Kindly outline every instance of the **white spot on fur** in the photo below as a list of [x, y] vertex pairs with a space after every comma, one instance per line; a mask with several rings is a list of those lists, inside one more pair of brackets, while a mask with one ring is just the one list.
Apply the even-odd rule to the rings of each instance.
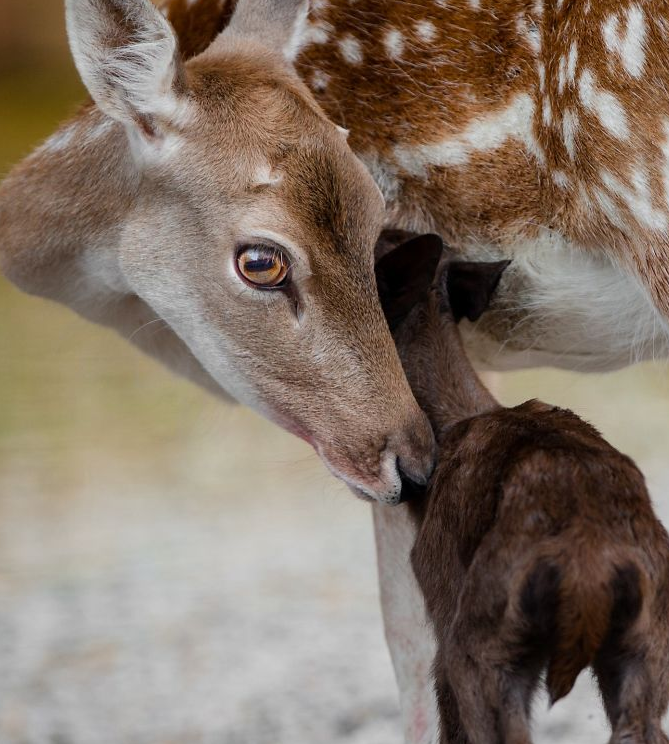
[[552, 124], [552, 110], [550, 98], [546, 95], [543, 99], [542, 111], [543, 121], [544, 125], [549, 126]]
[[252, 187], [265, 186], [278, 186], [283, 180], [283, 174], [280, 172], [273, 169], [267, 161], [258, 167], [252, 179]]
[[468, 0], [469, 7], [475, 10], [480, 10], [481, 5], [480, 0]]
[[566, 66], [566, 81], [572, 86], [575, 82], [576, 70], [578, 58], [578, 49], [577, 44], [574, 40], [571, 44]]
[[350, 34], [346, 34], [340, 39], [338, 43], [341, 54], [345, 61], [350, 64], [357, 65], [361, 64], [363, 60], [363, 53], [361, 44], [357, 38]]
[[602, 31], [605, 43], [609, 51], [619, 56], [621, 63], [630, 76], [637, 78], [641, 77], [645, 66], [646, 56], [645, 50], [647, 29], [644, 11], [638, 5], [634, 4], [626, 9], [626, 27], [623, 35], [620, 29], [620, 19], [618, 14], [612, 14], [607, 18], [602, 27]]
[[384, 45], [387, 55], [392, 59], [400, 59], [404, 50], [404, 36], [399, 30], [392, 28], [385, 32], [383, 40]]
[[537, 70], [539, 81], [539, 88], [542, 95], [545, 91], [546, 76], [545, 65], [540, 61], [537, 66]]
[[558, 71], [558, 94], [563, 94], [566, 82], [566, 70], [567, 60], [564, 55], [560, 57]]
[[598, 118], [602, 126], [613, 136], [620, 140], [628, 140], [630, 132], [626, 113], [621, 103], [611, 92], [598, 89], [593, 73], [586, 69], [581, 75], [579, 82], [579, 97], [584, 107]]
[[543, 17], [544, 11], [544, 5], [543, 0], [535, 0], [533, 7], [533, 11], [539, 18]]
[[307, 24], [299, 41], [299, 46], [298, 53], [307, 47], [313, 45], [321, 45], [328, 42], [334, 29], [331, 24], [323, 21], [319, 21]]
[[634, 217], [642, 226], [654, 231], [665, 231], [667, 227], [667, 215], [654, 207], [652, 203], [652, 198], [648, 174], [638, 166], [632, 169], [631, 186], [626, 185], [607, 170], [603, 170], [600, 175], [602, 182], [609, 192], [621, 198], [625, 203]]
[[329, 75], [323, 71], [319, 69], [314, 69], [311, 75], [311, 87], [316, 91], [320, 92], [324, 91], [327, 87], [329, 83], [330, 79]]
[[595, 186], [594, 191], [595, 198], [602, 211], [612, 224], [622, 229], [625, 225], [624, 221], [616, 204], [612, 198], [602, 189]]
[[564, 171], [560, 170], [554, 170], [551, 175], [553, 181], [555, 185], [562, 189], [566, 189], [569, 185], [569, 179], [567, 175]]
[[430, 43], [434, 42], [438, 35], [438, 31], [434, 23], [428, 20], [422, 20], [415, 23], [415, 28], [416, 34], [423, 42]]
[[473, 154], [497, 149], [502, 146], [510, 139], [517, 139], [522, 141], [530, 152], [543, 162], [545, 156], [535, 137], [533, 129], [534, 101], [528, 93], [521, 93], [512, 99], [510, 104], [486, 117], [477, 117], [459, 134], [447, 138], [438, 143], [422, 145], [415, 147], [398, 146], [395, 150], [395, 156], [398, 163], [404, 170], [415, 175], [423, 175], [428, 166], [452, 166], [465, 165]]
[[562, 122], [563, 141], [568, 154], [572, 161], [575, 159], [576, 151], [575, 137], [579, 126], [579, 119], [577, 113], [569, 108], [564, 111]]

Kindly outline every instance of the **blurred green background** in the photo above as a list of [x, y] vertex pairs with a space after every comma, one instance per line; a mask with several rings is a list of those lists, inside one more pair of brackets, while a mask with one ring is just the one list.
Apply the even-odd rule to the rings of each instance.
[[[22, 295], [0, 277], [0, 743], [201, 742], [318, 744], [339, 741], [389, 744], [399, 741], [392, 677], [383, 644], [377, 606], [369, 512], [330, 477], [306, 446], [242, 409], [226, 407], [171, 376], [111, 332], [89, 325], [59, 306]], [[68, 54], [61, 3], [54, 0], [0, 0], [0, 175], [5, 173], [68, 116], [85, 96]], [[669, 375], [664, 362], [604, 376], [581, 376], [542, 370], [499, 376], [494, 383], [506, 403], [537, 397], [574, 408], [644, 467], [661, 512], [667, 514], [669, 407]], [[563, 722], [544, 729], [545, 741], [581, 741], [567, 731], [574, 715], [566, 708]]]

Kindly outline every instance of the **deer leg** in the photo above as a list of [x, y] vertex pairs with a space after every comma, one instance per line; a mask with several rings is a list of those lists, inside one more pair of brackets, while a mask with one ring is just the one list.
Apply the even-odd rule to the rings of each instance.
[[[457, 701], [457, 709], [462, 726], [472, 744], [532, 744], [529, 725], [531, 699], [538, 682], [539, 668], [534, 665], [519, 668], [515, 665], [511, 653], [503, 645], [497, 632], [477, 631], [456, 620], [445, 654], [442, 669], [448, 676], [448, 684]], [[441, 744], [452, 744], [446, 738]], [[438, 689], [445, 689], [442, 682]]]
[[662, 714], [666, 709], [669, 695], [665, 678], [666, 674], [658, 659], [653, 659], [653, 652], [649, 646], [644, 652], [624, 644], [617, 645], [607, 644], [599, 654], [593, 666], [596, 674], [606, 710], [612, 729], [610, 744], [669, 744], [669, 738], [663, 733], [661, 725]]
[[424, 606], [424, 602], [410, 563], [410, 553], [415, 541], [415, 527], [405, 506], [389, 507], [375, 504], [373, 510], [382, 611], [387, 642], [392, 660], [399, 690], [401, 713], [406, 744], [436, 744], [438, 725], [437, 706], [431, 671], [436, 651], [435, 639]]

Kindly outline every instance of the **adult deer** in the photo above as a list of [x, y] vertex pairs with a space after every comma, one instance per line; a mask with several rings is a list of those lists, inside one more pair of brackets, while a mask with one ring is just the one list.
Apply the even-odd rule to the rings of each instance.
[[[68, 0], [68, 26], [76, 63], [95, 101], [17, 168], [0, 187], [0, 267], [19, 287], [66, 303], [91, 320], [113, 327], [175, 369], [219, 394], [224, 390], [312, 442], [335, 473], [364, 495], [389, 504], [399, 499], [400, 471], [419, 481], [430, 472], [433, 446], [429, 430], [410, 393], [375, 296], [372, 250], [381, 225], [438, 231], [464, 253], [514, 256], [492, 311], [468, 334], [480, 357], [497, 365], [548, 361], [570, 367], [608, 368], [667, 350], [667, 217], [664, 103], [667, 6], [654, 2], [652, 18], [641, 4], [562, 0], [419, 0], [411, 5], [390, 0], [315, 0], [311, 8], [296, 0], [239, 0], [236, 10], [221, 0], [172, 0], [163, 7], [169, 23], [144, 0]], [[430, 635], [416, 636], [424, 610], [407, 560], [414, 531], [403, 510], [375, 509], [384, 607], [405, 709], [409, 741], [430, 741], [434, 712], [427, 671], [433, 655]], [[158, 319], [167, 324], [159, 336], [134, 331]], [[336, 125], [350, 129], [348, 143]]]

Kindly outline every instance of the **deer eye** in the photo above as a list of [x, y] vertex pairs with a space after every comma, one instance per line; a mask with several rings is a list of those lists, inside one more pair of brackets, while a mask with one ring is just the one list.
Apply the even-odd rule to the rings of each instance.
[[275, 247], [260, 244], [243, 246], [237, 253], [237, 269], [242, 278], [252, 285], [262, 289], [277, 289], [283, 287], [287, 282], [290, 265], [286, 256], [282, 251]]

